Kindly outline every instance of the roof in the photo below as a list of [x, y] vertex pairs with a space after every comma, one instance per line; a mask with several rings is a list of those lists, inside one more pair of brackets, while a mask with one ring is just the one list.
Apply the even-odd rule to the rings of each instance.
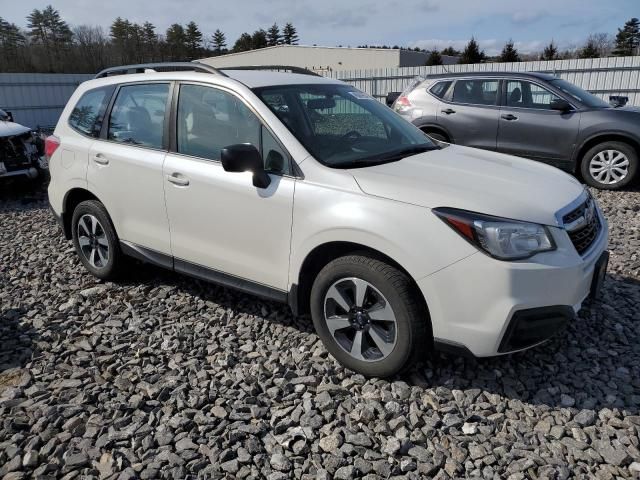
[[324, 77], [301, 74], [282, 72], [246, 70], [236, 70], [224, 68], [223, 70], [229, 77], [239, 81], [250, 88], [296, 84], [315, 84], [342, 83], [342, 82]]
[[428, 75], [424, 77], [429, 79], [444, 78], [475, 77], [496, 77], [494, 76], [504, 77], [533, 78], [547, 81], [556, 79], [558, 78], [550, 74], [538, 72], [516, 72], [494, 71], [483, 71], [479, 72], [456, 72]]

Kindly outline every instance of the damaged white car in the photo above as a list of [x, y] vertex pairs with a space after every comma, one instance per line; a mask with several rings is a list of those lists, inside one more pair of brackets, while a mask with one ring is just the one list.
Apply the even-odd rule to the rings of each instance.
[[46, 160], [44, 156], [44, 143], [42, 138], [29, 128], [12, 121], [11, 117], [4, 111], [0, 109], [0, 179], [7, 177], [25, 176], [32, 179], [37, 178], [40, 172], [47, 169]]

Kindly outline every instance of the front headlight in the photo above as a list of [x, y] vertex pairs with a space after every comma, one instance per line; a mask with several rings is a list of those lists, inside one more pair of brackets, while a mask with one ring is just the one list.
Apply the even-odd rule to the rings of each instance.
[[550, 233], [546, 227], [542, 225], [495, 217], [467, 211], [449, 208], [435, 208], [434, 213], [464, 238], [482, 251], [497, 259], [506, 260], [514, 260], [527, 258], [541, 252], [555, 250], [556, 246]]

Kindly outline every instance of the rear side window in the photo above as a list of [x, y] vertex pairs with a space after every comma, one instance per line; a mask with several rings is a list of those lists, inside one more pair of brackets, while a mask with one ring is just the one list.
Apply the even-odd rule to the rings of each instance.
[[458, 80], [454, 86], [453, 97], [453, 101], [457, 103], [480, 105], [496, 105], [499, 80], [480, 80]]
[[81, 133], [95, 138], [99, 136], [100, 131], [105, 110], [114, 88], [113, 86], [106, 87], [90, 90], [83, 94], [72, 111], [69, 118], [69, 123], [72, 128]]
[[448, 89], [452, 82], [450, 81], [444, 81], [436, 83], [434, 86], [431, 87], [430, 92], [434, 95], [439, 98], [443, 98]]
[[155, 148], [162, 148], [166, 107], [169, 90], [169, 84], [145, 84], [141, 85], [129, 85], [121, 87], [113, 106], [109, 120], [108, 139], [116, 142]]

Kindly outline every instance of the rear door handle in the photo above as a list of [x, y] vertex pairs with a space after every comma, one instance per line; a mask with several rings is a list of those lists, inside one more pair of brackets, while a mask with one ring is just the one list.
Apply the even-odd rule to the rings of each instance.
[[167, 180], [172, 183], [178, 186], [188, 186], [189, 184], [189, 180], [181, 174], [179, 173], [174, 173], [170, 175], [167, 175]]
[[442, 109], [442, 113], [448, 114], [447, 115], [456, 113], [456, 111], [450, 108], [448, 108], [443, 110]]
[[512, 114], [503, 114], [505, 115], [501, 115], [501, 119], [502, 118], [509, 121], [517, 120], [518, 118], [518, 117]]
[[107, 165], [109, 164], [109, 160], [102, 154], [100, 153], [96, 153], [92, 158], [95, 163], [101, 165]]

